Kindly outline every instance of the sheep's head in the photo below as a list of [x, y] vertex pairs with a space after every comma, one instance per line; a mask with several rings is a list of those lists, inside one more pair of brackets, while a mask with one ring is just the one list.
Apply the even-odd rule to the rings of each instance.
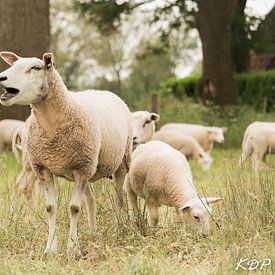
[[210, 230], [209, 219], [211, 215], [212, 211], [208, 204], [211, 204], [223, 202], [223, 198], [214, 198], [208, 197], [210, 198], [204, 198], [200, 199], [198, 198], [192, 199], [187, 202], [181, 207], [180, 206], [179, 211], [182, 211], [183, 215], [183, 220], [187, 223], [199, 234], [208, 235]]
[[223, 143], [224, 141], [224, 134], [227, 130], [227, 128], [225, 127], [219, 128], [221, 127], [207, 127], [207, 131], [209, 135], [210, 139], [211, 140], [219, 143]]
[[209, 156], [210, 155], [204, 152], [199, 152], [197, 158], [198, 163], [205, 171], [210, 169], [213, 159]]
[[2, 105], [9, 106], [16, 104], [21, 105], [26, 105], [35, 103], [39, 102], [46, 96], [47, 92], [47, 78], [48, 74], [52, 71], [53, 67], [53, 56], [50, 52], [43, 55], [43, 60], [34, 57], [30, 58], [22, 58], [13, 53], [9, 52], [1, 52], [0, 55], [5, 62], [11, 66], [11, 67], [1, 73], [0, 74], [0, 84], [5, 92], [1, 96], [0, 100]]
[[132, 113], [133, 127], [133, 141], [134, 145], [136, 145], [150, 141], [151, 138], [155, 131], [155, 123], [159, 120], [160, 116], [158, 114], [154, 113], [150, 113], [146, 111], [139, 111]]

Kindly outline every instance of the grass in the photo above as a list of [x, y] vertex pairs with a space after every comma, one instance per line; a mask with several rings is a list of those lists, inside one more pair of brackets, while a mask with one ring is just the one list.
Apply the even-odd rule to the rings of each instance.
[[244, 168], [237, 167], [236, 163], [240, 153], [238, 149], [216, 149], [213, 153], [214, 160], [213, 167], [207, 172], [202, 171], [195, 163], [191, 163], [195, 183], [201, 196], [212, 195], [221, 195], [225, 197], [224, 204], [213, 206], [213, 219], [211, 223], [211, 234], [206, 238], [199, 238], [188, 228], [176, 223], [174, 209], [162, 206], [160, 225], [157, 229], [149, 229], [145, 219], [146, 213], [139, 224], [129, 220], [125, 213], [118, 226], [114, 221], [113, 187], [110, 180], [103, 180], [95, 185], [97, 200], [97, 218], [99, 229], [96, 233], [90, 233], [87, 225], [85, 208], [83, 208], [79, 226], [79, 233], [81, 248], [87, 254], [79, 260], [74, 260], [67, 256], [66, 247], [69, 224], [67, 209], [72, 185], [62, 180], [57, 181], [59, 211], [58, 216], [58, 229], [59, 247], [58, 254], [48, 257], [44, 257], [43, 252], [47, 236], [47, 219], [44, 204], [43, 194], [36, 194], [34, 205], [30, 206], [22, 198], [12, 207], [12, 190], [16, 175], [20, 168], [11, 154], [2, 155], [0, 159], [0, 274], [207, 274], [247, 274], [248, 271], [235, 271], [236, 263], [240, 258], [259, 259], [268, 258], [272, 259], [272, 265], [263, 269], [264, 274], [271, 274], [275, 272], [275, 187], [274, 183], [275, 173], [271, 167], [262, 170], [259, 178], [255, 178], [248, 163]]

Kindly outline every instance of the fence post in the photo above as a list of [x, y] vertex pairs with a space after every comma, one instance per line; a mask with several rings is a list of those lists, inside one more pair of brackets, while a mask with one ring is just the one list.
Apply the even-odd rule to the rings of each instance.
[[154, 93], [151, 95], [151, 111], [155, 113], [158, 113], [158, 94]]

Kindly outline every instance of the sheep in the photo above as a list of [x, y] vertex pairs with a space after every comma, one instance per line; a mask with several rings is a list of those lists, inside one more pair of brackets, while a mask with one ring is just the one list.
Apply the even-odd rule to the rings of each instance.
[[152, 140], [158, 140], [166, 143], [178, 150], [188, 159], [194, 159], [204, 170], [208, 170], [210, 167], [212, 162], [212, 158], [205, 152], [204, 151], [198, 142], [191, 136], [190, 136], [172, 131], [161, 130], [163, 131], [158, 131], [153, 135]]
[[52, 53], [45, 53], [42, 59], [34, 58], [22, 58], [11, 52], [0, 52], [2, 59], [12, 67], [0, 73], [0, 83], [6, 92], [0, 98], [2, 105], [9, 106], [16, 104], [23, 105], [30, 104], [32, 109], [27, 145], [27, 149], [32, 167], [45, 191], [46, 210], [48, 215], [49, 227], [47, 244], [44, 253], [46, 254], [57, 251], [56, 217], [57, 207], [53, 175], [59, 176], [75, 183], [69, 205], [70, 221], [70, 227], [67, 248], [77, 256], [82, 254], [78, 242], [77, 226], [79, 218], [82, 198], [85, 197], [88, 215], [88, 221], [91, 229], [96, 229], [95, 199], [89, 183], [114, 174], [116, 182], [116, 208], [118, 213], [122, 206], [122, 188], [125, 176], [130, 166], [132, 151], [132, 127], [131, 114], [126, 104], [117, 96], [111, 92], [90, 90], [74, 93], [69, 93], [54, 65], [54, 58]]
[[133, 142], [135, 147], [139, 144], [148, 142], [151, 138], [155, 131], [155, 123], [159, 121], [160, 117], [158, 114], [154, 113], [150, 113], [147, 111], [137, 111], [132, 113], [133, 127]]
[[22, 170], [16, 179], [16, 184], [14, 190], [14, 194], [17, 199], [22, 193], [25, 195], [28, 202], [32, 204], [32, 198], [33, 188], [36, 184], [38, 187], [39, 181], [37, 176], [33, 170], [29, 159], [29, 155], [27, 149], [27, 143], [28, 133], [31, 122], [31, 118], [28, 118], [24, 124], [14, 133], [12, 141], [12, 150], [18, 162], [22, 164]]
[[138, 216], [137, 195], [145, 199], [149, 214], [148, 219], [149, 226], [157, 226], [159, 218], [158, 210], [161, 205], [165, 205], [171, 207], [175, 207], [179, 220], [184, 221], [192, 226], [195, 231], [200, 234], [208, 234], [210, 229], [209, 224], [209, 219], [211, 211], [208, 205], [214, 203], [222, 202], [223, 198], [200, 198], [194, 186], [191, 172], [187, 161], [183, 154], [169, 145], [159, 141], [151, 141], [145, 144], [139, 145], [133, 153], [131, 168], [125, 179], [125, 189], [127, 193], [128, 205], [131, 216], [133, 217]]
[[242, 164], [252, 155], [252, 164], [254, 171], [258, 175], [259, 167], [262, 160], [266, 164], [266, 157], [267, 153], [275, 154], [275, 123], [269, 122], [254, 122], [247, 127], [245, 131], [242, 144], [242, 151], [241, 156], [239, 162], [240, 166]]
[[215, 142], [222, 143], [224, 142], [224, 133], [228, 130], [227, 127], [212, 127], [195, 124], [170, 123], [163, 125], [160, 130], [165, 130], [174, 131], [185, 134], [189, 135], [195, 138], [201, 146], [205, 152], [210, 153], [213, 147], [213, 143]]
[[0, 154], [5, 148], [10, 147], [11, 147], [12, 142], [12, 138], [15, 131], [24, 124], [24, 121], [17, 120], [11, 119], [5, 119], [0, 121]]

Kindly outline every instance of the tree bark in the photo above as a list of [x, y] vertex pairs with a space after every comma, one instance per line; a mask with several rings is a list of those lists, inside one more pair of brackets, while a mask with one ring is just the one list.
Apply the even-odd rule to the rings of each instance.
[[[49, 0], [0, 0], [0, 51], [11, 51], [16, 53], [17, 55], [27, 57], [35, 57], [42, 58], [43, 53], [49, 51], [50, 41], [49, 8]], [[0, 119], [6, 118], [25, 119], [29, 114], [30, 110], [29, 106], [20, 106], [6, 107], [0, 106]], [[8, 65], [1, 61], [0, 64], [0, 72], [6, 69]]]
[[243, 72], [248, 70], [249, 68], [249, 41], [246, 26], [246, 18], [244, 12], [247, 0], [239, 0], [238, 3], [233, 21], [232, 27], [233, 31], [233, 36], [232, 41], [233, 39], [232, 52], [232, 57], [234, 65], [234, 71], [240, 73], [238, 72]]
[[196, 21], [202, 43], [203, 57], [203, 91], [204, 99], [220, 106], [234, 104], [236, 103], [236, 95], [234, 89], [232, 55], [232, 24], [238, 1], [239, 0], [232, 0], [228, 1], [222, 0], [196, 0], [199, 9], [197, 14]]

